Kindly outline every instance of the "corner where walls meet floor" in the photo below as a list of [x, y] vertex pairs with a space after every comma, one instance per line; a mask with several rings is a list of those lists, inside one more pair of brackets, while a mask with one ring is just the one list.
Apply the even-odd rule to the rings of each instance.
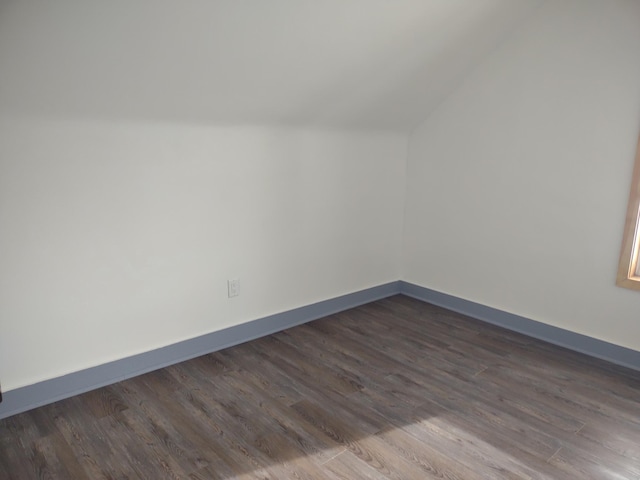
[[429, 303], [560, 346], [626, 367], [640, 371], [640, 352], [483, 305], [403, 281], [397, 281], [381, 285], [266, 317], [157, 349], [6, 392], [0, 405], [0, 419], [44, 405], [170, 365], [248, 341], [390, 296], [401, 294]]

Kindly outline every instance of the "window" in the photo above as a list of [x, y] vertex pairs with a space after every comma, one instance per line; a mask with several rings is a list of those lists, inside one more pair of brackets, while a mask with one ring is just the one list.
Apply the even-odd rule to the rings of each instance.
[[628, 206], [618, 272], [616, 284], [619, 286], [632, 289], [640, 290], [640, 266], [639, 262], [640, 250], [640, 138], [639, 138]]

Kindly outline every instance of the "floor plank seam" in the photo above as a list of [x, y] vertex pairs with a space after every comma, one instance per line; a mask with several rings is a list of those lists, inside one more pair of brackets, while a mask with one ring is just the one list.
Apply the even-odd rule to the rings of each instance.
[[574, 432], [574, 435], [578, 435], [587, 425], [585, 422], [581, 422], [582, 424], [583, 425]]
[[344, 447], [343, 446], [342, 450], [337, 453], [329, 458], [325, 460], [320, 463], [322, 465], [324, 465], [330, 462], [346, 452], [348, 448]]
[[562, 448], [563, 447], [558, 447], [558, 449], [545, 461], [548, 463], [550, 463], [553, 458], [559, 453]]

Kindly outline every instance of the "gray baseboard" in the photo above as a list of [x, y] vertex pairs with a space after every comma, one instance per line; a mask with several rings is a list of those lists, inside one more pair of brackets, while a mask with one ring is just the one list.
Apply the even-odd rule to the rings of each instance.
[[454, 311], [494, 325], [506, 328], [510, 330], [607, 361], [625, 367], [640, 371], [640, 351], [634, 350], [557, 327], [546, 324], [504, 311], [406, 282], [400, 281], [400, 293], [416, 299]]
[[273, 315], [150, 351], [6, 392], [0, 405], [0, 419], [129, 378], [254, 339], [364, 304], [397, 294], [402, 294], [499, 326], [632, 369], [640, 371], [640, 352], [529, 319], [403, 281], [396, 281]]
[[396, 281], [269, 316], [154, 350], [104, 364], [20, 388], [5, 392], [0, 407], [0, 419], [107, 385], [209, 353], [248, 341], [329, 315], [400, 293], [399, 282]]

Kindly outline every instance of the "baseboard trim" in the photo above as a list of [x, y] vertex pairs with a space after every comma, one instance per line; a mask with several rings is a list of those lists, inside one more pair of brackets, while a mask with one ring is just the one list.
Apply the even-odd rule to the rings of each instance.
[[0, 419], [20, 413], [76, 395], [193, 358], [242, 343], [336, 313], [400, 293], [400, 282], [396, 281], [276, 314], [150, 351], [27, 386], [4, 392], [3, 400], [0, 404]]
[[622, 366], [640, 371], [640, 351], [634, 350], [557, 327], [553, 326], [457, 297], [406, 282], [400, 281], [400, 292], [410, 297], [460, 313], [467, 315], [476, 319], [514, 331], [535, 338]]
[[397, 294], [401, 294], [469, 316], [473, 318], [626, 367], [640, 371], [640, 352], [533, 320], [514, 314], [403, 281], [396, 281], [262, 318], [161, 348], [20, 388], [3, 393], [3, 400], [0, 404], [0, 419], [8, 417], [35, 408], [202, 355], [236, 345], [336, 313]]

